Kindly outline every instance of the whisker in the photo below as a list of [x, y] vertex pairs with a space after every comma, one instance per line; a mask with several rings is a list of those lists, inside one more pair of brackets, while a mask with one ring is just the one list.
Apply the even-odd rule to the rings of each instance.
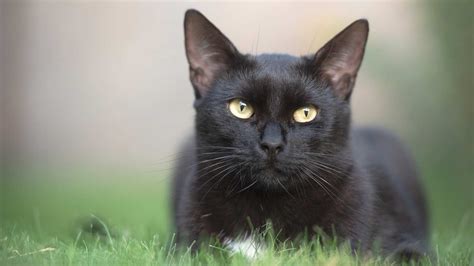
[[278, 183], [285, 191], [288, 195], [294, 199], [296, 198], [287, 190], [287, 189], [280, 181], [277, 177], [276, 179], [275, 179]]
[[[334, 199], [337, 199], [337, 195], [331, 190], [326, 187], [323, 183], [319, 182], [318, 178], [319, 179], [322, 179], [310, 169], [305, 166], [302, 167], [311, 173], [309, 174], [307, 173], [306, 175], [311, 179], [316, 182], [319, 186], [325, 190], [326, 194], [327, 192], [329, 196]], [[314, 175], [315, 175], [315, 177], [311, 176]]]
[[198, 169], [199, 174], [200, 173], [205, 170], [210, 168], [215, 168], [213, 169], [215, 170], [211, 170], [210, 172], [205, 172], [205, 174], [212, 172], [212, 171], [220, 169], [221, 168], [216, 168], [213, 167], [223, 164], [225, 164], [232, 160], [234, 158], [227, 158], [229, 159], [222, 160], [211, 164], [201, 169]]
[[[235, 174], [240, 178], [236, 178], [235, 177], [236, 183], [233, 187], [231, 183], [231, 188], [229, 192], [229, 189], [226, 189], [227, 192], [228, 190], [227, 197], [229, 197], [233, 196], [234, 190], [238, 188], [240, 183], [241, 185], [242, 183], [242, 168], [243, 170], [242, 166], [247, 165], [247, 161], [245, 161], [239, 164], [239, 171]], [[239, 193], [234, 193], [236, 194], [235, 195]]]
[[[225, 167], [232, 167], [233, 165], [228, 166], [230, 165], [227, 164], [232, 161], [235, 158], [233, 158], [226, 160], [226, 161], [223, 165], [209, 171], [198, 176], [198, 179], [200, 179], [206, 175], [210, 173], [214, 172], [217, 170], [221, 169]], [[199, 190], [201, 189], [208, 183], [214, 179], [219, 175], [226, 171], [229, 168], [227, 168], [215, 174], [210, 178], [203, 183], [199, 188]]]
[[[207, 195], [214, 187], [214, 186], [218, 184], [227, 176], [231, 173], [232, 173], [235, 168], [239, 166], [237, 165], [232, 165], [215, 175], [214, 176], [214, 177], [209, 180], [211, 180], [213, 179], [220, 174], [225, 172], [225, 174], [216, 182], [208, 189], [201, 199], [201, 200], [205, 200], [204, 199]], [[207, 181], [206, 183], [208, 183]]]
[[238, 194], [243, 192], [249, 189], [253, 186], [259, 181], [257, 180], [254, 181], [250, 184], [242, 189], [236, 192], [235, 194]]
[[236, 150], [240, 149], [236, 147], [224, 146], [199, 146], [194, 147], [195, 150], [210, 149], [222, 149], [232, 150]]
[[206, 159], [206, 160], [199, 161], [199, 163], [204, 163], [213, 161], [221, 159], [230, 158], [234, 158], [238, 155], [232, 154], [230, 155], [226, 155], [210, 159]]
[[309, 161], [309, 165], [310, 164], [316, 167], [317, 169], [333, 175], [338, 178], [342, 178], [350, 176], [348, 175], [350, 174], [342, 169], [336, 168], [333, 167], [317, 161]]

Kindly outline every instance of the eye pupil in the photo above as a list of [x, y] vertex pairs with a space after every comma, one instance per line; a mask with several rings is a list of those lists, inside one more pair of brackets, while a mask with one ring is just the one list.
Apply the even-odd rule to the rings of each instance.
[[249, 119], [254, 113], [253, 107], [251, 105], [240, 99], [232, 99], [228, 104], [228, 108], [231, 113], [238, 118], [243, 119]]
[[311, 121], [315, 119], [315, 118], [318, 113], [318, 111], [316, 107], [312, 105], [309, 105], [298, 108], [293, 114], [293, 120], [299, 123], [306, 123]]

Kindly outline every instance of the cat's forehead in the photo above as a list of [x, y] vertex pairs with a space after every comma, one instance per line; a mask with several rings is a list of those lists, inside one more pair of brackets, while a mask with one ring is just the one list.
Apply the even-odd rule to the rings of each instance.
[[255, 65], [257, 69], [257, 72], [259, 76], [273, 77], [277, 78], [278, 77], [282, 78], [285, 77], [292, 76], [296, 66], [301, 63], [301, 58], [283, 54], [262, 54], [255, 57]]
[[283, 97], [292, 96], [298, 91], [303, 94], [311, 81], [311, 78], [301, 71], [304, 61], [299, 57], [282, 54], [262, 54], [254, 58], [253, 66], [248, 77], [249, 86], [245, 88], [251, 92], [249, 93], [256, 93], [267, 98], [273, 96]]

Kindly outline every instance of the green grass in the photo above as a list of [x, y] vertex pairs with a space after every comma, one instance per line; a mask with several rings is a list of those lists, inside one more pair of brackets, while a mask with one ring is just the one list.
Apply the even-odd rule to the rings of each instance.
[[[168, 173], [114, 174], [107, 178], [102, 178], [106, 173], [74, 172], [64, 175], [65, 171], [59, 173], [25, 174], [28, 178], [24, 176], [16, 176], [5, 179], [2, 185], [2, 199], [0, 235], [0, 265], [63, 265], [67, 264], [108, 265], [161, 265], [165, 264], [234, 265], [322, 265], [392, 265], [393, 261], [375, 256], [358, 257], [351, 254], [346, 247], [336, 245], [331, 241], [326, 241], [323, 247], [318, 241], [306, 242], [297, 247], [287, 243], [276, 244], [269, 239], [265, 249], [255, 260], [249, 260], [240, 254], [236, 254], [216, 245], [206, 246], [196, 254], [191, 254], [187, 249], [177, 249], [173, 241], [173, 229], [170, 222], [169, 197]], [[436, 221], [432, 240], [435, 259], [422, 261], [424, 265], [473, 265], [472, 215], [466, 211], [461, 219], [450, 227], [446, 226], [438, 226], [444, 221]], [[102, 236], [92, 235], [79, 229], [87, 221], [98, 216], [97, 221], [104, 222], [109, 233], [105, 232]], [[452, 223], [453, 218], [447, 217], [443, 223]], [[436, 227], [451, 229], [439, 232]]]

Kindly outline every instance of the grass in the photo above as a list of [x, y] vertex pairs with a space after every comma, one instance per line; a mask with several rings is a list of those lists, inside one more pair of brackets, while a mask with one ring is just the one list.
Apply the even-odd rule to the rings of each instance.
[[[177, 249], [173, 241], [173, 231], [170, 220], [168, 179], [159, 176], [168, 176], [168, 173], [143, 173], [139, 174], [121, 173], [114, 173], [112, 178], [103, 178], [107, 173], [96, 173], [60, 171], [55, 173], [39, 173], [10, 177], [3, 181], [0, 235], [0, 265], [66, 265], [70, 264], [105, 265], [159, 265], [170, 264], [187, 265], [191, 264], [202, 265], [301, 265], [392, 265], [393, 261], [375, 256], [369, 257], [358, 257], [350, 253], [346, 246], [336, 246], [333, 241], [326, 241], [323, 247], [319, 241], [306, 242], [297, 247], [287, 243], [276, 244], [270, 239], [267, 243], [266, 248], [255, 260], [249, 260], [241, 254], [232, 252], [216, 245], [206, 246], [196, 254], [192, 254], [187, 249]], [[433, 260], [423, 260], [422, 265], [473, 265], [472, 218], [467, 211], [456, 224], [450, 227], [435, 226], [432, 242], [435, 255]], [[81, 229], [85, 221], [90, 221], [92, 217], [96, 222], [105, 224], [102, 236], [92, 235]], [[440, 232], [436, 227], [452, 229]], [[450, 221], [447, 217], [445, 223]]]

